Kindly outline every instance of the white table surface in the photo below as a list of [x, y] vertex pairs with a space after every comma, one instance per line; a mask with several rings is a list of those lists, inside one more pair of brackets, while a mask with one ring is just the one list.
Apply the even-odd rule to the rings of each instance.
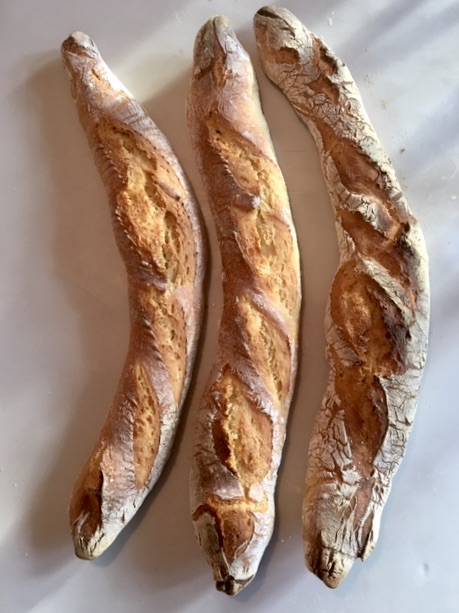
[[[327, 373], [324, 351], [323, 315], [328, 290], [338, 259], [331, 211], [312, 140], [283, 97], [260, 72], [250, 21], [262, 2], [235, 0], [113, 1], [3, 0], [0, 6], [1, 205], [0, 530], [0, 610], [5, 613], [142, 612], [228, 612], [399, 613], [451, 613], [459, 611], [458, 569], [459, 487], [458, 407], [459, 283], [459, 6], [455, 0], [286, 0], [284, 5], [331, 45], [353, 71], [372, 121], [394, 164], [410, 204], [422, 224], [430, 254], [432, 294], [431, 344], [414, 430], [384, 513], [379, 545], [364, 565], [359, 560], [341, 587], [331, 591], [304, 568], [300, 516], [309, 432], [324, 389]], [[194, 36], [208, 16], [226, 13], [255, 61], [265, 111], [290, 193], [300, 241], [304, 287], [300, 374], [277, 491], [278, 514], [275, 532], [255, 581], [234, 599], [215, 591], [209, 569], [195, 541], [189, 514], [188, 483], [193, 418], [213, 356], [220, 305], [220, 271], [213, 226], [190, 144], [183, 111]], [[93, 563], [74, 557], [66, 513], [71, 483], [93, 444], [113, 394], [124, 357], [128, 334], [125, 273], [113, 239], [106, 197], [78, 120], [58, 51], [62, 41], [75, 28], [91, 34], [112, 69], [144, 105], [173, 144], [201, 198], [213, 251], [203, 353], [168, 468], [139, 514], [107, 553]]]

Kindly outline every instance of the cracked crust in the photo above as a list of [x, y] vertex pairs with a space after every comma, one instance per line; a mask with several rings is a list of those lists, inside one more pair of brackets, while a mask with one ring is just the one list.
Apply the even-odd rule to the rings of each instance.
[[159, 477], [170, 451], [183, 402], [189, 385], [198, 339], [202, 312], [205, 248], [199, 208], [187, 179], [167, 140], [103, 61], [93, 41], [82, 32], [75, 32], [62, 44], [62, 57], [69, 76], [79, 115], [108, 194], [114, 230], [120, 252], [127, 270], [131, 326], [129, 348], [115, 397], [93, 452], [75, 482], [69, 506], [69, 515], [76, 554], [83, 558], [95, 558], [107, 548], [133, 516]]
[[300, 298], [299, 255], [285, 184], [276, 160], [267, 125], [261, 110], [256, 80], [249, 57], [236, 38], [226, 17], [215, 17], [207, 22], [197, 35], [194, 52], [194, 69], [187, 104], [189, 125], [215, 221], [222, 258], [224, 303], [215, 364], [197, 414], [191, 475], [191, 504], [196, 536], [212, 567], [217, 588], [233, 596], [252, 580], [271, 536], [274, 522], [274, 490], [285, 437], [287, 417], [296, 373]]
[[326, 317], [327, 353], [330, 364], [329, 380], [322, 406], [318, 413], [309, 448], [309, 459], [303, 508], [303, 532], [307, 566], [331, 587], [336, 587], [349, 571], [357, 557], [364, 559], [373, 551], [377, 540], [382, 510], [390, 490], [392, 479], [403, 457], [414, 416], [421, 376], [426, 357], [429, 315], [429, 292], [427, 256], [421, 228], [408, 207], [392, 167], [365, 112], [357, 87], [348, 69], [325, 44], [310, 32], [286, 9], [269, 6], [258, 11], [254, 22], [259, 54], [266, 74], [283, 91], [311, 132], [316, 142], [334, 211], [340, 251], [340, 263], [331, 289]]

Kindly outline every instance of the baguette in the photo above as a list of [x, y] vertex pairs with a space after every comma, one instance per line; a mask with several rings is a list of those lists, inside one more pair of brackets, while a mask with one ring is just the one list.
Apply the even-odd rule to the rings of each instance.
[[183, 403], [189, 384], [197, 346], [202, 312], [205, 247], [198, 205], [185, 175], [166, 138], [105, 64], [92, 40], [83, 33], [75, 32], [62, 45], [63, 62], [68, 72], [79, 115], [108, 195], [116, 240], [127, 271], [130, 314], [130, 343], [116, 394], [93, 452], [76, 480], [70, 500], [69, 514], [76, 555], [90, 560], [101, 554], [113, 541], [133, 516], [159, 477], [170, 451]]
[[340, 263], [331, 288], [326, 316], [327, 353], [330, 364], [328, 387], [311, 437], [303, 512], [303, 529], [306, 563], [329, 587], [336, 587], [349, 571], [357, 557], [364, 559], [372, 552], [377, 541], [382, 510], [390, 490], [392, 479], [403, 457], [414, 416], [422, 371], [426, 360], [429, 314], [429, 290], [427, 258], [423, 235], [402, 194], [392, 166], [379, 141], [363, 107], [357, 87], [347, 67], [287, 10], [275, 7], [264, 7], [255, 15], [255, 30], [260, 57], [266, 74], [285, 94], [315, 139], [334, 211], [340, 251]]
[[286, 432], [286, 423], [296, 375], [300, 299], [300, 273], [298, 248], [285, 184], [275, 156], [267, 125], [261, 110], [257, 83], [249, 57], [238, 41], [226, 17], [218, 16], [208, 21], [197, 34], [194, 51], [194, 66], [187, 106], [189, 126], [216, 225], [223, 267], [223, 307], [215, 363], [197, 414], [191, 475], [191, 506], [196, 536], [212, 568], [218, 590], [234, 596], [253, 579], [272, 533], [274, 521], [274, 490]]

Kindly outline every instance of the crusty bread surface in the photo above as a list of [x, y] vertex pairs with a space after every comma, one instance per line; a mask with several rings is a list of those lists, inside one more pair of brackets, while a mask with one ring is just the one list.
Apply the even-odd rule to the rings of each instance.
[[218, 15], [200, 29], [195, 42], [193, 71], [187, 106], [189, 125], [216, 226], [223, 268], [223, 307], [215, 363], [197, 413], [191, 475], [191, 504], [196, 536], [211, 566], [218, 589], [232, 595], [237, 593], [253, 579], [272, 533], [274, 521], [274, 490], [286, 432], [286, 423], [296, 375], [300, 295], [299, 256], [286, 187], [275, 156], [267, 125], [261, 110], [257, 83], [249, 57], [236, 38], [227, 19]]
[[340, 251], [340, 263], [331, 288], [326, 319], [327, 353], [330, 364], [329, 382], [322, 405], [318, 413], [310, 444], [303, 512], [304, 545], [307, 566], [331, 587], [336, 587], [349, 571], [357, 557], [364, 559], [372, 552], [377, 541], [382, 510], [390, 490], [392, 479], [403, 457], [414, 416], [421, 377], [426, 357], [429, 315], [429, 286], [426, 248], [420, 226], [408, 207], [391, 164], [380, 143], [364, 109], [356, 84], [347, 68], [324, 43], [310, 32], [286, 9], [268, 6], [257, 12], [254, 23], [259, 54], [266, 74], [285, 94], [315, 139], [334, 211]]
[[62, 44], [62, 57], [69, 76], [79, 115], [108, 195], [116, 240], [127, 271], [130, 314], [130, 343], [117, 391], [94, 449], [75, 482], [69, 506], [69, 514], [76, 555], [89, 559], [98, 556], [109, 546], [133, 516], [159, 477], [170, 451], [182, 406], [190, 381], [202, 315], [205, 244], [198, 205], [182, 168], [165, 137], [103, 61], [93, 41], [82, 32], [75, 32]]

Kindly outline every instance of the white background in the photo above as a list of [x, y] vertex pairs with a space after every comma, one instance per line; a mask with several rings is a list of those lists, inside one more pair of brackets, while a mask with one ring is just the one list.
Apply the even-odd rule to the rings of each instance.
[[[122, 1], [2, 0], [0, 7], [1, 194], [0, 287], [0, 610], [5, 613], [140, 612], [250, 612], [377, 613], [451, 613], [459, 611], [458, 566], [459, 497], [458, 396], [459, 298], [459, 6], [455, 0], [285, 0], [285, 4], [346, 61], [358, 82], [369, 114], [395, 166], [411, 206], [424, 229], [431, 261], [432, 315], [430, 350], [413, 435], [386, 508], [378, 548], [363, 565], [359, 560], [342, 586], [332, 592], [303, 567], [300, 512], [310, 428], [325, 386], [327, 367], [324, 357], [323, 317], [328, 289], [338, 261], [331, 211], [312, 140], [281, 94], [264, 78], [256, 57], [251, 21], [261, 2], [229, 0]], [[195, 541], [189, 513], [188, 482], [193, 418], [213, 356], [221, 301], [219, 259], [211, 219], [192, 152], [183, 112], [194, 37], [207, 17], [226, 13], [255, 61], [266, 115], [290, 194], [300, 242], [304, 288], [300, 374], [277, 492], [278, 509], [276, 529], [255, 581], [234, 599], [215, 591], [209, 569]], [[92, 563], [74, 557], [65, 510], [73, 479], [90, 451], [112, 397], [126, 350], [128, 327], [125, 273], [113, 239], [106, 197], [80, 125], [59, 55], [60, 42], [75, 28], [91, 35], [112, 69], [143, 104], [176, 149], [200, 197], [212, 244], [210, 284], [202, 353], [169, 466], [142, 510], [107, 553]]]

